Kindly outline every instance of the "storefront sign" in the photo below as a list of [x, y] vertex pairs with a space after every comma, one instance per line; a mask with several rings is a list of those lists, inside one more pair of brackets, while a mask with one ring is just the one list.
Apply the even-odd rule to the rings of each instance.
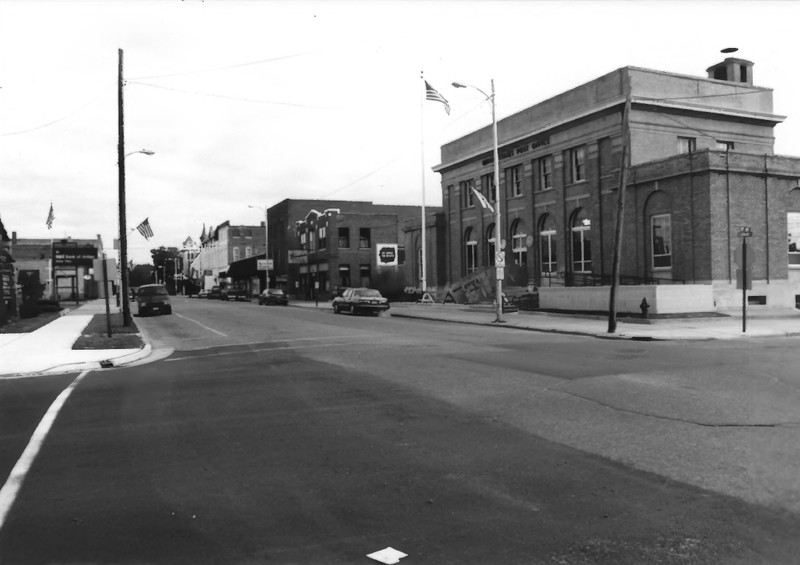
[[80, 266], [89, 267], [93, 267], [93, 264], [98, 255], [98, 249], [92, 246], [69, 246], [53, 245], [54, 261], [56, 267], [76, 267]]
[[378, 266], [398, 266], [398, 257], [399, 253], [397, 244], [377, 244], [377, 262]]
[[307, 264], [308, 260], [308, 251], [304, 250], [288, 250], [288, 264]]

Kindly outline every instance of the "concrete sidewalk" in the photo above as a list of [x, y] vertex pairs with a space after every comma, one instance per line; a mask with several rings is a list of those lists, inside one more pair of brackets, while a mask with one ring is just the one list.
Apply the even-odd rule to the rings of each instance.
[[[116, 366], [133, 362], [148, 356], [151, 350], [149, 343], [140, 349], [82, 350], [73, 350], [72, 346], [95, 314], [105, 314], [105, 302], [101, 300], [92, 300], [62, 311], [62, 316], [33, 332], [16, 334], [0, 334], [0, 377], [75, 371], [100, 368], [100, 361], [110, 361]], [[117, 313], [121, 310], [112, 302], [111, 313]]]
[[[655, 318], [645, 319], [618, 316], [616, 332], [608, 333], [608, 316], [519, 311], [515, 313], [504, 313], [504, 323], [495, 323], [496, 310], [490, 305], [426, 304], [396, 302], [392, 304], [389, 312], [391, 316], [509, 328], [532, 331], [583, 335], [612, 339], [661, 340], [684, 340], [739, 339], [779, 336], [800, 336], [800, 309], [758, 309], [754, 306], [747, 312], [746, 329], [743, 333], [742, 310], [725, 312], [721, 316], [705, 317]], [[294, 301], [291, 305], [331, 310], [330, 302], [320, 302], [317, 307], [314, 302]]]

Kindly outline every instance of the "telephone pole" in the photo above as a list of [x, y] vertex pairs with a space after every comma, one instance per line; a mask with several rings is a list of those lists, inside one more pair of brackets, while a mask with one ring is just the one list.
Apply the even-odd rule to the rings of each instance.
[[119, 235], [120, 257], [121, 291], [121, 301], [123, 320], [123, 325], [128, 328], [131, 324], [130, 301], [129, 297], [128, 280], [127, 247], [126, 211], [125, 202], [125, 166], [124, 133], [123, 92], [123, 49], [118, 49], [119, 60], [118, 81], [118, 161], [119, 179], [118, 183], [119, 197]]

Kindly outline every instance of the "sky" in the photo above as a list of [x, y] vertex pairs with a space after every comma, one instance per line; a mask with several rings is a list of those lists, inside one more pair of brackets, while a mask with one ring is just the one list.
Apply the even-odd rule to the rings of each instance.
[[[0, 220], [20, 238], [101, 238], [110, 257], [119, 232], [118, 113], [119, 49], [123, 50], [124, 131], [128, 256], [135, 264], [150, 263], [150, 248], [179, 247], [188, 236], [197, 241], [202, 230], [229, 221], [234, 225], [259, 225], [267, 208], [287, 198], [365, 200], [380, 204], [420, 205], [441, 206], [440, 177], [431, 169], [440, 162], [441, 145], [491, 123], [491, 107], [482, 94], [495, 81], [498, 120], [626, 65], [703, 77], [708, 67], [725, 59], [722, 48], [737, 47], [735, 56], [754, 61], [754, 84], [774, 89], [774, 112], [788, 118], [775, 128], [777, 154], [800, 156], [800, 45], [797, 40], [800, 0], [580, 1], [427, 0], [423, 1], [141, 0], [0, 0]], [[424, 100], [423, 77], [450, 102], [449, 116], [441, 103]], [[155, 236], [146, 241], [134, 228], [147, 217]], [[45, 225], [51, 202], [55, 217], [51, 231]], [[453, 81], [478, 87], [455, 90]]]

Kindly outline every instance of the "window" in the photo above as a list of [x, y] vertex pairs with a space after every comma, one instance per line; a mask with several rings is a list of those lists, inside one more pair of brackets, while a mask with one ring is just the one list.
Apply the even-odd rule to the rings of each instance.
[[556, 234], [555, 222], [553, 218], [549, 213], [540, 220], [540, 246], [541, 268], [541, 273], [551, 273], [557, 271]]
[[369, 287], [371, 282], [371, 272], [369, 264], [362, 264], [359, 266], [360, 286], [365, 287]]
[[319, 249], [326, 249], [327, 245], [327, 235], [326, 237], [327, 232], [326, 227], [319, 227], [318, 230]]
[[485, 264], [490, 267], [495, 266], [495, 254], [496, 248], [495, 244], [496, 238], [496, 233], [495, 224], [490, 224], [486, 230], [485, 245]]
[[308, 234], [308, 251], [310, 252], [314, 252], [315, 250], [315, 235], [314, 231], [310, 231]]
[[359, 248], [363, 249], [371, 247], [371, 232], [370, 228], [359, 228]]
[[350, 242], [349, 227], [339, 227], [338, 230], [338, 247], [345, 249], [350, 247]]
[[460, 190], [462, 195], [462, 201], [463, 207], [474, 207], [474, 194], [472, 190], [473, 186], [473, 180], [469, 180], [467, 181], [463, 181], [459, 183]]
[[522, 266], [527, 264], [527, 236], [520, 220], [518, 220], [513, 223], [511, 231], [512, 249], [513, 261], [515, 265]]
[[251, 257], [252, 253], [252, 249], [250, 246], [246, 246], [248, 247], [245, 247], [245, 258], [247, 258]]
[[652, 269], [666, 269], [672, 267], [671, 245], [671, 216], [668, 214], [656, 215], [651, 217], [651, 231], [652, 237], [651, 241]]
[[570, 181], [574, 183], [580, 182], [586, 180], [585, 157], [586, 149], [585, 145], [568, 150]]
[[240, 236], [240, 232], [239, 229], [231, 229], [231, 237], [238, 237]]
[[723, 151], [733, 151], [735, 146], [734, 142], [730, 141], [716, 140], [716, 149]]
[[521, 166], [517, 166], [506, 169], [506, 174], [507, 192], [514, 196], [514, 197], [522, 195], [522, 173]]
[[350, 269], [350, 265], [339, 265], [339, 286], [343, 287], [347, 287], [351, 286]]
[[582, 208], [573, 215], [572, 228], [572, 252], [573, 272], [591, 272], [591, 247], [590, 243], [591, 227], [591, 221], [585, 212]]
[[466, 274], [471, 274], [477, 270], [477, 242], [474, 238], [472, 227], [465, 232], [464, 247], [465, 245], [465, 268]]
[[537, 160], [536, 164], [537, 174], [537, 190], [544, 190], [552, 188], [552, 173], [553, 159], [552, 155], [548, 155]]
[[249, 238], [253, 238], [252, 229], [245, 229], [244, 232], [244, 237]]
[[678, 136], [678, 149], [679, 153], [684, 154], [690, 154], [696, 152], [696, 138], [692, 137], [684, 137]]
[[788, 241], [788, 263], [791, 268], [800, 268], [800, 212], [789, 212], [787, 215]]
[[481, 192], [488, 198], [491, 203], [497, 201], [497, 194], [496, 187], [493, 181], [493, 172], [492, 174], [481, 175]]
[[233, 260], [234, 262], [239, 260], [240, 258], [240, 249], [237, 247], [233, 247], [232, 252], [233, 250]]

